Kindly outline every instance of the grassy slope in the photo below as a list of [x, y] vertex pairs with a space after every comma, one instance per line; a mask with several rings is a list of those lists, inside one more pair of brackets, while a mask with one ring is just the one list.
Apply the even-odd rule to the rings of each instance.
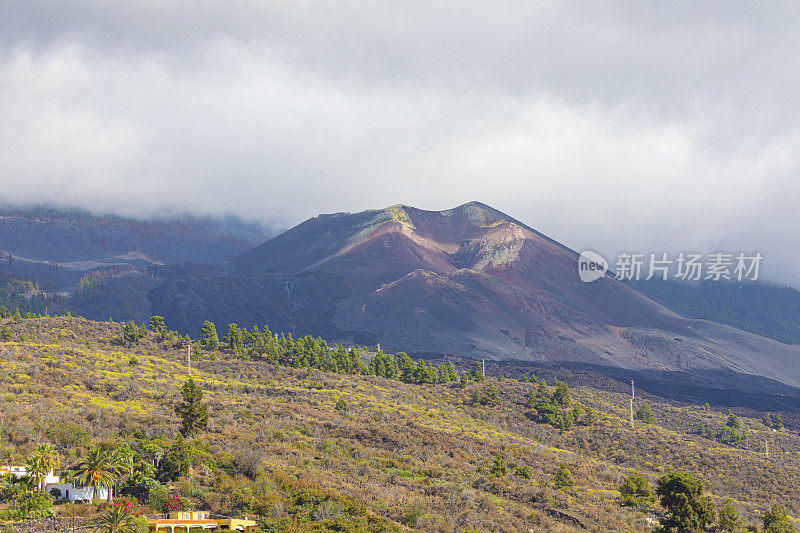
[[[732, 498], [747, 521], [759, 522], [760, 511], [775, 502], [783, 505], [792, 516], [800, 514], [800, 437], [787, 431], [773, 432], [754, 419], [742, 419], [748, 431], [747, 449], [733, 449], [690, 433], [700, 420], [716, 430], [724, 424], [725, 414], [655, 401], [656, 425], [627, 428], [627, 397], [582, 386], [571, 390], [573, 399], [597, 409], [601, 420], [592, 427], [579, 427], [564, 434], [526, 419], [524, 403], [530, 385], [510, 379], [496, 384], [502, 395], [499, 407], [479, 409], [466, 404], [473, 387], [409, 385], [374, 377], [341, 375], [274, 367], [264, 362], [247, 362], [205, 355], [192, 372], [205, 391], [213, 418], [203, 437], [215, 452], [256, 449], [269, 470], [282, 470], [360, 501], [379, 516], [433, 530], [483, 530], [573, 529], [575, 522], [566, 513], [595, 530], [644, 531], [656, 516], [618, 506], [616, 489], [630, 467], [645, 472], [652, 480], [675, 468], [702, 476], [714, 498]], [[75, 318], [4, 320], [16, 341], [25, 334], [30, 340], [0, 344], [0, 423], [3, 429], [0, 451], [4, 460], [19, 461], [43, 438], [42, 432], [52, 420], [69, 419], [83, 423], [96, 441], [111, 441], [140, 427], [172, 439], [178, 430], [172, 408], [187, 371], [177, 351], [155, 343], [153, 334], [132, 350], [117, 345], [122, 326], [114, 323], [97, 323]], [[500, 451], [509, 465], [509, 475], [499, 481], [478, 473], [479, 467], [489, 468], [494, 451]], [[560, 463], [566, 463], [578, 485], [563, 492], [553, 488], [553, 479]], [[531, 482], [510, 475], [514, 466], [528, 465], [535, 476]], [[342, 397], [351, 409], [344, 415], [335, 413], [334, 404]], [[764, 439], [770, 443], [769, 460], [762, 453]]]

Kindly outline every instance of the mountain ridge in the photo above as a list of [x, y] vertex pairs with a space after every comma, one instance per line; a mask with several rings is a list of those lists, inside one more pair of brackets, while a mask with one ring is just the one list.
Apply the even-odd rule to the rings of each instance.
[[799, 350], [715, 324], [685, 318], [609, 275], [591, 283], [582, 283], [577, 276], [577, 253], [509, 216], [478, 201], [442, 211], [427, 211], [401, 204], [382, 209], [324, 215], [310, 219], [228, 262], [228, 275], [237, 278], [317, 272], [339, 277], [351, 293], [337, 302], [330, 323], [341, 331], [348, 331], [351, 343], [376, 339], [389, 349], [397, 347], [420, 352], [466, 355], [475, 358], [537, 360], [542, 362], [588, 364], [659, 371], [683, 371], [721, 369], [763, 376], [795, 387], [800, 386]]
[[[736, 376], [752, 375], [800, 388], [800, 346], [790, 346], [700, 319], [706, 316], [678, 314], [652, 297], [609, 275], [590, 284], [579, 281], [576, 252], [517, 220], [478, 201], [441, 211], [427, 211], [403, 204], [354, 213], [333, 213], [316, 216], [248, 250], [219, 249], [202, 235], [174, 236], [167, 244], [192, 253], [181, 263], [158, 264], [148, 260], [123, 259], [124, 265], [107, 265], [84, 280], [77, 279], [88, 272], [53, 269], [52, 264], [68, 258], [46, 252], [65, 249], [63, 222], [52, 222], [47, 213], [29, 213], [9, 223], [0, 219], [0, 242], [10, 243], [12, 251], [39, 246], [38, 264], [0, 262], [0, 270], [24, 279], [40, 279], [41, 294], [32, 300], [13, 287], [25, 285], [13, 280], [0, 290], [4, 303], [41, 313], [72, 311], [92, 318], [142, 321], [155, 314], [164, 316], [172, 329], [196, 334], [204, 320], [225, 324], [268, 326], [297, 335], [313, 334], [339, 342], [433, 355], [452, 355], [484, 359], [529, 361], [554, 365], [584, 365], [657, 374], [686, 373], [705, 387], [758, 387]], [[127, 227], [139, 228], [160, 240], [166, 226], [153, 233], [147, 223], [87, 219], [77, 227], [99, 228], [116, 258], [139, 240]], [[49, 295], [57, 278], [77, 284], [80, 290], [57, 301]], [[84, 248], [100, 241], [92, 231], [83, 230]], [[219, 260], [207, 262], [208, 253]]]

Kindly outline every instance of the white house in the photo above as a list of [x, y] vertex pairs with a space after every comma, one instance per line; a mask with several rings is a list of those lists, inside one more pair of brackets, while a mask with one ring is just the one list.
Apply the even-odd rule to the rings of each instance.
[[[20, 478], [27, 476], [27, 466], [11, 465], [0, 465], [0, 475], [8, 475]], [[55, 475], [53, 469], [44, 477], [44, 485], [48, 484], [59, 483], [60, 479]]]
[[[44, 479], [45, 492], [50, 493], [52, 489], [57, 489], [61, 492], [59, 497], [68, 501], [83, 501], [90, 502], [93, 497], [93, 491], [91, 486], [87, 487], [78, 487], [71, 483], [62, 483], [60, 478], [51, 470]], [[27, 470], [26, 466], [12, 465], [0, 465], [0, 475], [9, 475], [17, 478], [21, 478], [27, 475]], [[108, 489], [102, 486], [98, 486], [97, 493], [97, 497], [102, 500], [106, 500], [108, 496]]]
[[[93, 490], [92, 486], [84, 487], [78, 487], [73, 483], [55, 483], [46, 485], [46, 492], [50, 493], [54, 489], [58, 489], [60, 493], [60, 498], [69, 501], [77, 501], [90, 502], [93, 498]], [[101, 485], [97, 487], [97, 498], [105, 501], [108, 497], [108, 488]]]

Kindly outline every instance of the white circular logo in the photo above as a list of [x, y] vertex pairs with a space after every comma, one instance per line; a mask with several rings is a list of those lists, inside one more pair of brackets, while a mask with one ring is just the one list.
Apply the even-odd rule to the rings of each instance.
[[578, 271], [581, 281], [589, 283], [603, 277], [608, 269], [608, 263], [603, 257], [595, 252], [589, 250], [581, 251], [578, 261]]

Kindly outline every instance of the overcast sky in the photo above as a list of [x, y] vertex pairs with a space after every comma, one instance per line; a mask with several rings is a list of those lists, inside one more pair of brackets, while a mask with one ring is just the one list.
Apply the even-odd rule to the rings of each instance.
[[183, 210], [206, 214], [233, 213], [285, 227], [322, 212], [354, 211], [403, 203], [429, 209], [445, 209], [474, 199], [490, 204], [576, 249], [662, 251], [761, 251], [768, 276], [800, 286], [800, 61], [800, 4], [793, 2], [413, 2], [103, 1], [4, 0], [0, 5], [0, 197], [11, 202], [50, 202], [137, 216]]

